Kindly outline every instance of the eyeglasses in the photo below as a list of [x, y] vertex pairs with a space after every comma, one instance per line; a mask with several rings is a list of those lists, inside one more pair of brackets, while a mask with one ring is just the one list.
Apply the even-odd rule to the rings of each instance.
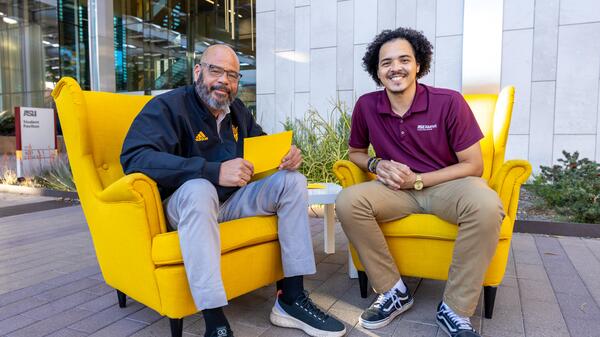
[[232, 81], [236, 82], [240, 80], [242, 76], [243, 75], [239, 73], [234, 71], [227, 71], [223, 68], [212, 64], [205, 63], [201, 63], [201, 65], [207, 67], [210, 75], [216, 77], [221, 77], [225, 72], [226, 74], [228, 79]]

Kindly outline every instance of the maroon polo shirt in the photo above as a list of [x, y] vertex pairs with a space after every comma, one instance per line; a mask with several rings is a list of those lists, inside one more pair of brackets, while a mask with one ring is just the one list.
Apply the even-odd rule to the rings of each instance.
[[390, 101], [385, 90], [368, 93], [360, 97], [356, 103], [353, 111], [349, 145], [354, 148], [367, 148], [372, 143], [377, 156], [386, 160], [393, 160], [407, 165], [415, 172], [422, 173], [434, 171], [458, 163], [456, 153], [466, 149], [484, 137], [471, 110], [461, 94], [453, 90], [436, 88], [417, 83], [416, 93], [410, 108], [402, 118], [392, 111]]

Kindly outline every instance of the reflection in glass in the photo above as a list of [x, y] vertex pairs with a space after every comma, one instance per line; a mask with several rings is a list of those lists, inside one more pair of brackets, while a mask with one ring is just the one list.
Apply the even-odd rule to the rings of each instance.
[[240, 98], [253, 110], [255, 105], [255, 41], [254, 0], [165, 0], [161, 1], [139, 0], [114, 0], [115, 30], [115, 62], [117, 91], [141, 91], [149, 93], [153, 90], [170, 89], [193, 82], [193, 68], [204, 50], [211, 44], [226, 43], [236, 50], [240, 59], [241, 70], [243, 77], [240, 84], [243, 88], [240, 92]]
[[87, 0], [0, 0], [0, 113], [4, 111], [14, 112], [14, 106], [52, 107], [50, 93], [61, 76], [73, 76], [84, 89], [89, 89], [88, 43], [87, 18]]

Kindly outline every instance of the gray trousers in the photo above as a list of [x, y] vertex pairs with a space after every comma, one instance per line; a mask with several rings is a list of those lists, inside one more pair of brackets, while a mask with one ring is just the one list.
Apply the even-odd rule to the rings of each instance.
[[221, 258], [219, 222], [260, 215], [278, 215], [278, 235], [281, 248], [282, 264], [285, 277], [312, 274], [316, 273], [307, 209], [307, 197], [306, 178], [298, 172], [282, 170], [272, 175], [249, 184], [235, 192], [227, 201], [220, 205], [215, 187], [208, 180], [202, 179], [189, 180], [181, 186], [164, 202], [169, 223], [172, 228], [178, 230], [182, 255], [191, 292], [197, 309], [201, 310], [225, 306], [228, 302], [221, 275], [220, 262]]

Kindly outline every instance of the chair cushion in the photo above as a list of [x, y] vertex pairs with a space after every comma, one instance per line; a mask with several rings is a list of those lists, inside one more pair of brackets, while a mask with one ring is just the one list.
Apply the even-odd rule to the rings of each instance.
[[[221, 239], [221, 254], [222, 254], [245, 247], [277, 240], [277, 216], [267, 216], [265, 217], [249, 217], [221, 223], [220, 225]], [[174, 231], [157, 235], [153, 238], [152, 245], [152, 258], [156, 266], [162, 265], [179, 264], [183, 262], [179, 242], [178, 232]]]
[[[455, 240], [458, 232], [458, 226], [445, 221], [433, 215], [425, 214], [414, 214], [402, 219], [382, 224], [381, 227], [385, 237], [406, 237], [425, 238], [445, 240]], [[509, 239], [512, 235], [512, 222], [508, 216], [505, 216], [501, 228], [500, 235], [500, 239]]]

